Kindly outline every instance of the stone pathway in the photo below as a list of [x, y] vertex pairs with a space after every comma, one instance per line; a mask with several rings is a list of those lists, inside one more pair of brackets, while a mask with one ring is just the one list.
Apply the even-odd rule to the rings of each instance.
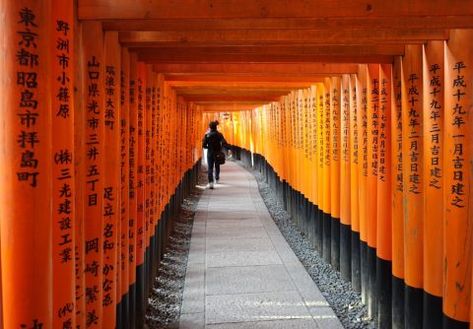
[[227, 162], [222, 168], [221, 181], [214, 190], [207, 189], [202, 195], [195, 215], [180, 320], [180, 329], [271, 329], [276, 328], [293, 329], [339, 329], [343, 328], [338, 319], [283, 237], [273, 221], [259, 193], [256, 181], [248, 172], [231, 162]]

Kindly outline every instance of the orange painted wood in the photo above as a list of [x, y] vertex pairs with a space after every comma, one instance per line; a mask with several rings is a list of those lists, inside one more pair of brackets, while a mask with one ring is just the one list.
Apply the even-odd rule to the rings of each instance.
[[403, 133], [402, 108], [401, 57], [395, 59], [392, 70], [392, 77], [391, 122], [391, 149], [392, 159], [391, 163], [392, 177], [392, 205], [391, 209], [392, 227], [392, 272], [395, 277], [399, 279], [404, 279], [404, 208], [403, 195], [404, 191], [403, 168]]
[[358, 164], [359, 172], [358, 181], [359, 211], [360, 233], [360, 240], [365, 243], [368, 242], [367, 211], [366, 207], [367, 205], [367, 188], [368, 166], [368, 134], [367, 130], [368, 124], [367, 118], [368, 102], [368, 94], [367, 83], [368, 69], [366, 65], [360, 65], [357, 82], [357, 96], [358, 94], [357, 103], [357, 112], [358, 116], [357, 118], [359, 141], [359, 166]]
[[392, 188], [391, 177], [392, 173], [391, 164], [391, 116], [392, 94], [392, 65], [381, 65], [379, 71], [379, 101], [378, 124], [379, 128], [378, 141], [378, 156], [377, 179], [377, 214], [376, 212], [377, 223], [376, 238], [377, 256], [382, 259], [388, 261], [392, 261], [392, 219], [391, 215], [392, 203]]
[[443, 312], [451, 318], [465, 322], [469, 320], [471, 299], [471, 289], [473, 237], [473, 217], [471, 211], [472, 203], [472, 196], [468, 187], [472, 184], [471, 164], [473, 152], [473, 144], [471, 140], [473, 129], [471, 114], [473, 95], [470, 87], [473, 83], [473, 57], [471, 51], [466, 45], [471, 45], [473, 38], [472, 31], [453, 30], [451, 34], [445, 52], [445, 135], [444, 171], [445, 193], [444, 203], [445, 211], [445, 227], [444, 238], [445, 244], [443, 306]]
[[209, 102], [213, 103], [218, 102], [237, 102], [241, 101], [248, 102], [258, 102], [263, 101], [261, 102], [269, 103], [274, 101], [278, 101], [280, 97], [280, 93], [275, 93], [267, 95], [252, 94], [248, 92], [246, 95], [245, 93], [238, 95], [189, 95], [185, 97], [185, 100], [189, 102], [197, 102], [195, 103]]
[[424, 290], [432, 295], [441, 297], [443, 288], [443, 259], [444, 209], [443, 198], [444, 194], [443, 167], [444, 142], [443, 138], [444, 130], [444, 89], [445, 85], [444, 78], [444, 41], [430, 42], [424, 47], [423, 58], [423, 80], [424, 88], [423, 92], [424, 128], [424, 188], [425, 193], [424, 212], [425, 219], [424, 226]]
[[[14, 328], [40, 326], [51, 328], [53, 323], [52, 308], [53, 303], [52, 226], [51, 156], [51, 119], [52, 115], [50, 82], [49, 77], [50, 63], [48, 59], [51, 53], [49, 45], [51, 30], [51, 1], [41, 2], [22, 0], [13, 2], [3, 0], [0, 6], [0, 15], [2, 15], [2, 42], [0, 46], [2, 70], [0, 85], [0, 124], [2, 129], [0, 160], [0, 204], [1, 231], [0, 229], [3, 324], [3, 328]], [[27, 54], [20, 60], [17, 56], [18, 51]]]
[[74, 146], [74, 118], [76, 113], [74, 104], [75, 60], [75, 33], [74, 8], [71, 2], [54, 1], [52, 8], [51, 37], [53, 41], [50, 45], [52, 75], [50, 76], [52, 93], [52, 125], [54, 129], [52, 133], [52, 155], [50, 160], [52, 164], [52, 191], [53, 255], [53, 327], [61, 328], [69, 326], [76, 327], [76, 309], [75, 311], [76, 295], [75, 289], [76, 251], [75, 239], [76, 205], [75, 171], [74, 164], [78, 161], [75, 157], [77, 153]]
[[330, 213], [333, 219], [340, 220], [340, 163], [341, 153], [340, 155], [341, 147], [340, 145], [341, 141], [341, 99], [342, 95], [341, 84], [341, 79], [337, 77], [331, 78], [330, 99], [330, 173], [329, 171], [330, 179]]
[[145, 204], [145, 154], [145, 129], [146, 99], [146, 88], [147, 84], [146, 77], [146, 67], [144, 63], [138, 61], [137, 66], [136, 94], [137, 110], [137, 151], [136, 155], [137, 167], [136, 190], [137, 206], [137, 226], [136, 245], [136, 265], [139, 266], [144, 263], [144, 255], [146, 244], [146, 237], [145, 233], [146, 229]]
[[140, 47], [135, 49], [139, 54], [139, 60], [149, 63], [158, 63], [167, 62], [171, 63], [188, 62], [204, 63], [227, 62], [314, 62], [341, 63], [386, 63], [392, 61], [392, 56], [404, 54], [404, 45], [357, 45], [353, 46], [347, 45], [307, 45], [295, 47], [289, 45], [267, 46], [227, 46], [181, 47], [170, 47], [166, 46], [158, 47]]
[[380, 84], [379, 71], [381, 67], [377, 64], [368, 65], [367, 86], [367, 110], [366, 114], [367, 118], [367, 168], [366, 205], [367, 237], [368, 246], [376, 249], [377, 215], [377, 185], [378, 167], [379, 145], [379, 130]]
[[120, 103], [120, 159], [121, 157], [120, 167], [121, 171], [120, 176], [120, 185], [121, 189], [120, 194], [120, 235], [119, 239], [120, 243], [119, 266], [120, 270], [120, 294], [116, 294], [121, 298], [129, 292], [130, 279], [129, 273], [131, 265], [130, 259], [129, 242], [131, 230], [130, 225], [129, 184], [130, 158], [129, 154], [130, 140], [130, 96], [129, 92], [130, 88], [130, 55], [127, 48], [121, 48], [120, 92], [121, 96]]
[[324, 117], [324, 98], [325, 94], [324, 85], [323, 83], [316, 84], [317, 97], [316, 101], [317, 111], [317, 150], [318, 148], [317, 157], [317, 169], [319, 180], [317, 191], [318, 197], [318, 203], [319, 209], [325, 212], [324, 189], [324, 167], [325, 147], [324, 124], [325, 126]]
[[138, 98], [137, 82], [138, 78], [136, 54], [130, 53], [130, 68], [129, 91], [129, 233], [128, 237], [129, 263], [129, 282], [131, 287], [136, 281], [137, 251], [137, 228], [138, 222], [137, 218], [138, 200], [137, 193], [138, 175], [137, 171], [138, 163]]
[[402, 63], [402, 121], [403, 129], [402, 133], [403, 143], [403, 175], [404, 191], [403, 196], [404, 212], [404, 248], [405, 270], [405, 283], [411, 287], [418, 288], [423, 287], [423, 214], [424, 193], [422, 188], [423, 180], [423, 163], [422, 159], [423, 145], [422, 131], [423, 127], [423, 120], [422, 105], [423, 97], [422, 74], [422, 46], [407, 46], [406, 55]]
[[117, 262], [119, 250], [119, 232], [118, 228], [120, 215], [120, 114], [120, 90], [121, 50], [118, 41], [118, 36], [117, 32], [109, 32], [105, 32], [104, 41], [104, 58], [105, 62], [104, 75], [104, 90], [105, 94], [104, 119], [104, 141], [106, 146], [104, 149], [104, 165], [106, 169], [104, 175], [104, 199], [103, 212], [104, 218], [103, 241], [104, 252], [103, 285], [103, 299], [104, 315], [103, 326], [112, 328], [116, 326], [116, 305], [119, 301], [117, 298], [118, 284], [117, 280], [119, 271], [117, 267]]
[[154, 77], [152, 73], [151, 66], [147, 64], [145, 73], [147, 82], [145, 92], [145, 97], [146, 111], [144, 117], [144, 130], [145, 152], [145, 245], [146, 249], [149, 249], [150, 239], [152, 235], [153, 219], [154, 214], [153, 210], [152, 201], [154, 193], [154, 187], [151, 182], [152, 170], [151, 172], [152, 162], [151, 156], [152, 150], [152, 117], [153, 113], [152, 98], [152, 90], [154, 83]]
[[85, 168], [82, 179], [85, 206], [84, 213], [84, 238], [85, 260], [84, 271], [85, 279], [86, 327], [93, 328], [101, 328], [103, 323], [103, 271], [104, 267], [103, 256], [103, 221], [104, 163], [104, 98], [105, 94], [104, 83], [105, 65], [103, 53], [103, 35], [100, 23], [94, 22], [87, 22], [82, 25], [82, 43], [81, 48], [83, 59], [83, 96], [85, 100], [82, 112], [85, 116], [84, 125], [84, 162]]
[[360, 140], [358, 114], [358, 100], [360, 93], [357, 92], [357, 76], [353, 74], [350, 77], [349, 85], [350, 93], [349, 91], [350, 103], [350, 124], [349, 129], [350, 165], [350, 210], [351, 229], [355, 232], [360, 232], [359, 207], [359, 191], [358, 187], [360, 156]]
[[419, 30], [400, 27], [396, 29], [385, 29], [381, 28], [373, 30], [369, 33], [364, 29], [328, 29], [296, 30], [292, 29], [274, 30], [262, 30], [240, 29], [224, 31], [218, 30], [180, 31], [132, 31], [120, 33], [120, 42], [127, 47], [173, 46], [190, 47], [196, 45], [202, 46], [219, 45], [274, 45], [278, 44], [298, 46], [312, 44], [328, 45], [333, 44], [352, 44], [357, 45], [361, 44], [420, 43], [429, 40], [445, 40], [448, 36], [445, 30], [433, 28]]
[[282, 16], [277, 18], [214, 18], [210, 19], [200, 18], [182, 18], [138, 19], [129, 19], [125, 20], [119, 19], [104, 21], [104, 28], [108, 30], [127, 31], [188, 31], [217, 30], [221, 31], [246, 29], [251, 30], [314, 30], [326, 29], [329, 34], [334, 30], [365, 29], [367, 33], [379, 28], [384, 29], [396, 29], [403, 28], [412, 30], [437, 28], [438, 29], [473, 28], [473, 23], [470, 16], [399, 16], [395, 15], [391, 17], [386, 16], [380, 17], [373, 16], [357, 17], [333, 17], [311, 18], [298, 18], [286, 16]]
[[331, 174], [331, 156], [332, 152], [331, 147], [330, 122], [330, 90], [332, 89], [331, 82], [331, 78], [326, 78], [324, 84], [323, 114], [323, 118], [324, 126], [323, 125], [324, 143], [323, 149], [324, 155], [324, 165], [323, 172], [324, 170], [323, 189], [323, 202], [324, 204], [323, 209], [326, 214], [331, 214]]
[[350, 75], [342, 75], [341, 94], [340, 137], [340, 205], [340, 222], [346, 225], [351, 225], [351, 214], [350, 210], [351, 206], [350, 204], [351, 196], [350, 198], [351, 188], [350, 165], [350, 112], [351, 110], [350, 106], [351, 102], [350, 95]]
[[319, 74], [324, 75], [333, 75], [347, 73], [357, 73], [357, 65], [353, 64], [313, 63], [286, 63], [282, 64], [276, 63], [174, 63], [170, 61], [167, 63], [159, 63], [154, 65], [154, 71], [161, 73], [195, 73], [202, 74], [206, 73], [221, 74], [236, 74], [241, 75], [245, 74], [266, 75], [271, 71], [271, 75], [279, 75], [281, 74], [293, 76], [295, 75], [299, 76]]
[[318, 168], [318, 142], [319, 142], [317, 134], [318, 124], [318, 118], [319, 116], [317, 106], [317, 90], [315, 85], [312, 85], [309, 90], [308, 97], [310, 97], [309, 107], [308, 110], [310, 114], [310, 122], [308, 123], [310, 128], [309, 141], [310, 146], [309, 155], [309, 163], [308, 165], [314, 173], [312, 183], [309, 187], [311, 189], [312, 201], [313, 205], [319, 206], [319, 202], [318, 186], [321, 180], [320, 175]]
[[209, 82], [216, 83], [221, 83], [225, 85], [230, 84], [235, 84], [248, 85], [252, 84], [259, 85], [277, 84], [281, 83], [285, 85], [301, 85], [297, 88], [306, 88], [315, 83], [323, 81], [323, 74], [317, 74], [301, 76], [293, 75], [283, 75], [269, 72], [265, 74], [245, 74], [242, 70], [242, 73], [225, 73], [227, 74], [211, 73], [205, 74], [205, 71], [201, 74], [197, 73], [185, 73], [165, 74], [165, 80], [171, 85], [179, 85], [180, 83], [184, 84], [187, 82], [196, 84], [201, 83], [205, 84]]
[[245, 89], [249, 88], [252, 90], [270, 90], [277, 89], [287, 90], [288, 94], [291, 90], [308, 88], [314, 81], [307, 80], [306, 82], [288, 82], [283, 80], [278, 82], [268, 81], [253, 82], [249, 81], [225, 81], [225, 79], [222, 75], [222, 81], [215, 77], [215, 81], [200, 81], [194, 78], [190, 81], [177, 81], [167, 78], [166, 81], [168, 85], [177, 88], [178, 93], [181, 91], [203, 88], [222, 89], [231, 88], [233, 89], [238, 88]]
[[[85, 137], [86, 115], [75, 115], [74, 119], [75, 145], [75, 168], [76, 172], [75, 179], [75, 186], [76, 192], [75, 196], [76, 212], [76, 217], [74, 230], [75, 232], [75, 242], [76, 246], [75, 251], [75, 314], [77, 328], [86, 328], [86, 323], [85, 275], [84, 273], [85, 263], [85, 221], [84, 217], [85, 207], [85, 197], [83, 179], [86, 174], [86, 164], [85, 160], [87, 157], [86, 150]], [[74, 81], [76, 89], [76, 95], [83, 95], [85, 86], [83, 74], [84, 68], [84, 61], [81, 56], [75, 56], [74, 64], [77, 68]], [[75, 23], [76, 30], [74, 46], [78, 51], [82, 44], [82, 25]], [[85, 107], [86, 100], [82, 97], [74, 97], [74, 108], [79, 109]]]
[[255, 2], [250, 0], [217, 0], [210, 3], [197, 0], [187, 2], [185, 6], [177, 2], [163, 2], [158, 0], [146, 1], [124, 0], [117, 4], [114, 0], [80, 0], [78, 6], [80, 19], [149, 19], [190, 18], [194, 19], [227, 18], [282, 18], [286, 17], [297, 18], [317, 18], [334, 17], [345, 18], [368, 17], [431, 16], [461, 16], [473, 14], [473, 9], [468, 2], [457, 0], [446, 2], [433, 2], [426, 0], [421, 0], [414, 3], [404, 0], [394, 3], [379, 0], [371, 1], [368, 5], [365, 1], [358, 0], [347, 2], [341, 0], [331, 1], [317, 1], [290, 3], [267, 0]]

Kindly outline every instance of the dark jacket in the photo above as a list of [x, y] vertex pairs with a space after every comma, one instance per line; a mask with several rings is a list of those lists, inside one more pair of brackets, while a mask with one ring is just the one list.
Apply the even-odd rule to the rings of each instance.
[[216, 130], [211, 130], [207, 133], [206, 133], [203, 139], [202, 146], [208, 150], [207, 156], [210, 157], [214, 157], [216, 153], [220, 152], [225, 145], [226, 148], [227, 144], [222, 134]]

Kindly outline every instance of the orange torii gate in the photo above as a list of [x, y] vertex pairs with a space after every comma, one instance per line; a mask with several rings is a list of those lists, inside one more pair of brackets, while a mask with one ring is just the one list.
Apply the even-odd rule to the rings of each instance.
[[380, 328], [466, 328], [473, 321], [472, 284], [473, 221], [470, 188], [472, 181], [472, 74], [473, 7], [469, 1], [384, 3], [380, 0], [368, 5], [357, 2], [297, 2], [292, 6], [272, 1], [217, 1], [211, 6], [200, 6], [198, 1], [181, 8], [177, 2], [121, 0], [111, 6], [108, 0], [59, 1], [0, 0], [0, 14], [3, 24], [0, 36], [0, 271], [0, 328], [139, 328], [143, 326], [148, 296], [180, 203], [196, 180], [201, 152], [200, 138], [210, 120], [218, 119], [237, 155], [262, 171], [301, 230], [307, 233], [314, 247], [359, 293]]
[[[318, 203], [323, 215], [313, 217], [301, 212], [299, 196], [310, 193], [310, 184], [299, 185], [297, 172], [305, 160], [297, 153], [299, 132], [305, 129], [295, 108], [288, 116], [290, 123], [284, 126], [270, 122], [273, 131], [289, 131], [286, 136], [288, 148], [256, 149], [257, 168], [271, 180], [283, 180], [271, 183], [274, 189], [287, 184], [287, 192], [280, 196], [302, 231], [309, 235], [325, 260], [335, 266], [346, 266], [346, 234], [333, 219], [340, 218], [342, 226], [347, 225], [347, 216], [352, 217], [350, 265], [352, 270], [349, 277], [356, 289], [360, 289], [372, 315], [380, 327], [407, 328], [467, 328], [471, 315], [471, 288], [472, 216], [466, 214], [472, 202], [466, 189], [472, 181], [464, 169], [472, 142], [465, 144], [471, 126], [466, 108], [471, 107], [469, 88], [473, 81], [470, 71], [470, 54], [460, 45], [473, 40], [471, 31], [452, 31], [449, 42], [430, 42], [423, 46], [407, 46], [405, 56], [394, 61], [393, 65], [361, 65], [357, 75], [338, 78], [326, 79], [324, 84], [316, 84], [314, 88], [318, 102], [315, 106], [303, 107], [301, 111], [317, 111], [317, 141], [316, 154], [323, 183], [311, 178], [318, 187]], [[264, 116], [272, 114], [269, 107], [253, 110], [257, 139], [271, 146], [275, 138], [264, 129]], [[291, 93], [281, 100], [280, 106], [286, 108], [299, 103], [310, 102], [309, 93]], [[250, 151], [242, 138], [240, 129], [233, 131], [234, 141], [242, 153]], [[246, 112], [230, 114], [239, 118], [239, 125], [250, 124], [241, 121]], [[276, 153], [285, 154], [283, 167], [277, 160]], [[347, 206], [346, 187], [351, 188], [350, 207]], [[348, 179], [344, 161], [350, 162], [351, 174]], [[340, 179], [344, 182], [330, 185]], [[346, 154], [350, 146], [350, 158]], [[345, 277], [349, 272], [343, 268]]]
[[[25, 1], [1, 3], [1, 12], [6, 24], [2, 36], [1, 131], [2, 152], [1, 223], [1, 328], [138, 328], [142, 326], [147, 299], [165, 238], [169, 234], [180, 203], [196, 182], [200, 150], [198, 143], [182, 138], [168, 139], [158, 148], [158, 136], [167, 128], [157, 118], [179, 125], [183, 133], [201, 130], [201, 112], [197, 107], [192, 112], [177, 108], [176, 96], [168, 92], [166, 110], [157, 95], [167, 88], [150, 66], [138, 61], [136, 55], [120, 45], [117, 32], [104, 31], [100, 22], [77, 23], [77, 12], [72, 2], [51, 0], [41, 2]], [[171, 181], [157, 180], [158, 174], [162, 177], [173, 177]], [[168, 166], [159, 164], [163, 158]]]

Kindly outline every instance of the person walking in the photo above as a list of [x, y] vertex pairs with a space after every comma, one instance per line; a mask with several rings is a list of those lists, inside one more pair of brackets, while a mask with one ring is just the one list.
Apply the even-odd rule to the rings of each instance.
[[203, 148], [207, 149], [208, 178], [209, 182], [209, 188], [212, 189], [214, 188], [214, 166], [215, 168], [215, 178], [217, 184], [220, 178], [220, 164], [216, 160], [216, 156], [221, 152], [223, 147], [227, 147], [227, 144], [223, 134], [217, 131], [217, 122], [211, 121], [209, 124], [209, 130], [204, 136], [202, 144]]

